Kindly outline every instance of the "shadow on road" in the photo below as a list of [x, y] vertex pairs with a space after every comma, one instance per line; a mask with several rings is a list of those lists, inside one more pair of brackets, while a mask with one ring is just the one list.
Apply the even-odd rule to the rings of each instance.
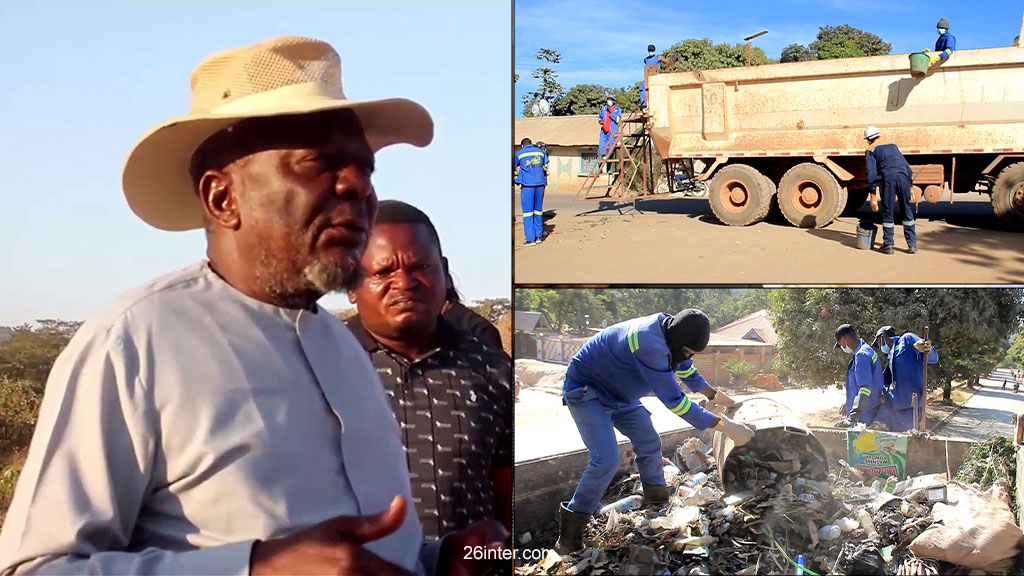
[[[1024, 256], [1019, 253], [1012, 256], [1006, 253], [1007, 247], [1019, 245], [1023, 237], [1019, 234], [1008, 232], [991, 232], [985, 235], [977, 235], [971, 228], [950, 228], [939, 230], [919, 233], [919, 248], [923, 251], [940, 252], [957, 261], [990, 270], [995, 276], [996, 281], [1002, 283], [1016, 283], [1021, 281], [1020, 274], [1009, 269], [1024, 264]], [[963, 278], [964, 283], [972, 282], [972, 278]]]
[[854, 234], [826, 228], [816, 229], [812, 228], [807, 230], [808, 234], [815, 237], [835, 242], [852, 248], [856, 248], [857, 242], [856, 234]]

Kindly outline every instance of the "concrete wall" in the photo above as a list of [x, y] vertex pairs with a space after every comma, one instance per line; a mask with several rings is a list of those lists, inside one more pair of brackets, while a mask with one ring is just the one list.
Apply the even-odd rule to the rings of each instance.
[[[570, 499], [582, 472], [589, 460], [588, 451], [583, 450], [519, 463], [515, 467], [514, 484], [515, 496], [514, 509], [516, 538], [523, 533], [549, 528], [556, 518], [559, 502]], [[963, 462], [964, 456], [971, 443], [963, 440], [936, 438], [908, 438], [907, 473], [913, 475], [946, 472], [948, 451], [948, 469], [954, 474]], [[847, 436], [843, 430], [813, 428], [812, 432], [825, 448], [830, 462], [840, 458], [847, 459]], [[662, 434], [663, 453], [669, 457], [687, 438], [702, 434], [692, 428]], [[619, 444], [620, 472], [627, 469], [633, 457], [629, 442]], [[1022, 457], [1019, 453], [1018, 476], [1024, 468], [1020, 462]], [[1018, 498], [1024, 497], [1020, 492], [1020, 481], [1018, 481]], [[710, 437], [705, 437], [706, 442], [710, 443]]]
[[[577, 191], [585, 179], [581, 157], [581, 152], [596, 154], [598, 146], [578, 146], [566, 147], [549, 145], [547, 149], [549, 158], [548, 175], [548, 189], [556, 189], [562, 191]], [[606, 177], [599, 179], [599, 183], [607, 183], [608, 179]], [[595, 139], [598, 128], [595, 123]]]

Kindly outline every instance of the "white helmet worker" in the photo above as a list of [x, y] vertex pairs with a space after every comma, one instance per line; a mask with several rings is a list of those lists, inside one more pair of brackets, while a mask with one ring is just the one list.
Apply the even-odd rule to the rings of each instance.
[[864, 138], [869, 140], [880, 137], [880, 133], [879, 129], [875, 126], [872, 125], [865, 128], [864, 133]]

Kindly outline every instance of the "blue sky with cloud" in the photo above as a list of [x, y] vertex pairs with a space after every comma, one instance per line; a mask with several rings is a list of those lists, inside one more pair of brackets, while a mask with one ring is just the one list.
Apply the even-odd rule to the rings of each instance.
[[1024, 5], [1018, 1], [1001, 0], [970, 2], [957, 1], [827, 0], [740, 0], [717, 2], [574, 0], [515, 0], [515, 70], [521, 78], [515, 87], [514, 112], [520, 116], [523, 95], [538, 85], [529, 74], [543, 63], [534, 56], [539, 48], [555, 49], [563, 56], [562, 62], [554, 67], [566, 89], [581, 83], [595, 83], [610, 87], [628, 86], [641, 79], [647, 44], [655, 44], [660, 51], [686, 38], [709, 38], [716, 43], [742, 44], [743, 38], [766, 28], [770, 32], [754, 41], [771, 58], [778, 58], [785, 46], [795, 43], [807, 45], [814, 40], [820, 26], [847, 24], [876, 34], [893, 45], [893, 53], [908, 53], [935, 46], [935, 25], [941, 16], [950, 20], [958, 48], [1008, 46], [1020, 31]]
[[[511, 2], [0, 2], [0, 175], [0, 327], [46, 318], [85, 319], [116, 294], [203, 258], [206, 242], [201, 232], [169, 233], [150, 228], [129, 211], [120, 189], [121, 168], [131, 146], [150, 128], [189, 109], [189, 72], [207, 54], [288, 33], [328, 40], [340, 53], [347, 96], [362, 99], [400, 96], [418, 101], [431, 111], [435, 124], [435, 141], [425, 150], [402, 144], [378, 152], [374, 183], [380, 198], [400, 198], [421, 207], [434, 219], [458, 284], [467, 300], [511, 295], [511, 227], [508, 155], [511, 42]], [[331, 308], [348, 306], [345, 296], [331, 295], [323, 302]]]

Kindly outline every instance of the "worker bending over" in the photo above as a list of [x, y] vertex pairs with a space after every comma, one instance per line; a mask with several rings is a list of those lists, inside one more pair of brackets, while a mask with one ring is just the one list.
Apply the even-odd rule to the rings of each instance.
[[876, 126], [868, 126], [863, 133], [868, 145], [865, 156], [869, 186], [873, 191], [881, 182], [881, 205], [883, 228], [883, 243], [879, 250], [890, 255], [894, 253], [894, 231], [897, 199], [903, 214], [902, 224], [909, 254], [917, 253], [916, 224], [912, 208], [912, 199], [910, 191], [912, 172], [909, 165], [896, 144], [879, 141], [880, 133]]
[[665, 503], [672, 493], [664, 478], [661, 440], [640, 398], [653, 392], [671, 411], [699, 430], [711, 428], [722, 432], [739, 445], [749, 442], [755, 433], [752, 429], [721, 414], [707, 410], [687, 398], [676, 381], [677, 376], [692, 391], [704, 394], [718, 410], [738, 404], [725, 394], [711, 387], [693, 365], [692, 356], [706, 348], [710, 334], [710, 322], [701, 310], [687, 309], [675, 315], [656, 314], [613, 325], [591, 338], [572, 359], [568, 367], [563, 388], [564, 400], [589, 452], [590, 460], [571, 500], [560, 504], [560, 536], [555, 549], [562, 553], [581, 549], [583, 529], [591, 516], [599, 511], [601, 498], [619, 467], [619, 455], [614, 428], [630, 438], [643, 488], [644, 505]]
[[886, 423], [889, 430], [906, 431], [913, 429], [915, 424], [913, 397], [917, 394], [917, 417], [916, 422], [920, 422], [923, 408], [924, 381], [923, 369], [926, 356], [929, 364], [938, 363], [938, 354], [929, 341], [921, 339], [918, 335], [909, 332], [899, 337], [892, 326], [882, 326], [876, 333], [874, 343], [888, 359], [887, 364], [883, 372], [883, 382], [886, 390], [884, 403], [879, 413], [878, 419]]
[[848, 366], [846, 381], [847, 399], [845, 409], [847, 418], [840, 424], [846, 426], [855, 426], [859, 424], [870, 426], [875, 423], [883, 395], [883, 379], [881, 362], [877, 354], [867, 342], [858, 336], [856, 328], [849, 324], [843, 324], [836, 329], [834, 334], [836, 342], [834, 348], [841, 348], [846, 354], [853, 354]]

